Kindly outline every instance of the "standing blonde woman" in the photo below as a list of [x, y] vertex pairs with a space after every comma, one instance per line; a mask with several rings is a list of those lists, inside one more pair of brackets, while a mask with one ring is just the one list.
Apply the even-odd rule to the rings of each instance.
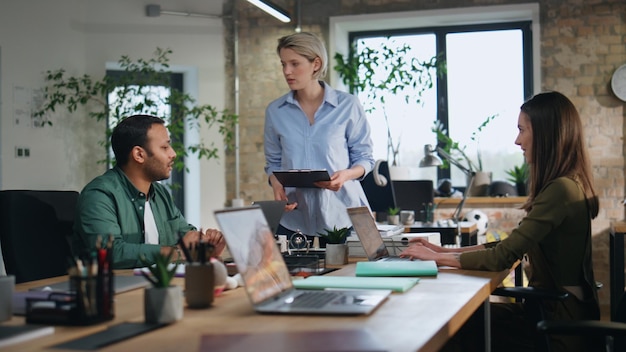
[[[279, 56], [283, 74], [290, 91], [286, 94], [270, 103], [266, 109], [264, 135], [264, 147], [266, 162], [265, 171], [268, 176], [276, 200], [287, 200], [286, 212], [283, 216], [278, 233], [289, 235], [299, 229], [306, 235], [315, 236], [326, 228], [351, 226], [345, 207], [369, 205], [359, 181], [372, 169], [374, 163], [370, 130], [363, 108], [355, 96], [334, 89], [322, 80], [328, 70], [328, 56], [323, 41], [311, 33], [300, 32], [283, 37], [278, 40], [277, 52]], [[318, 183], [319, 188], [285, 188], [272, 173], [280, 169], [327, 169], [331, 176], [329, 181]]]

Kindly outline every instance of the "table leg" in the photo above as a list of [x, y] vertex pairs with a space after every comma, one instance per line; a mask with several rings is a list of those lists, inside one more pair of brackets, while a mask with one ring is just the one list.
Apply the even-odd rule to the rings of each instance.
[[484, 314], [484, 342], [485, 352], [491, 352], [491, 323], [490, 306], [490, 302], [488, 297], [484, 302], [483, 304], [484, 310], [483, 308]]

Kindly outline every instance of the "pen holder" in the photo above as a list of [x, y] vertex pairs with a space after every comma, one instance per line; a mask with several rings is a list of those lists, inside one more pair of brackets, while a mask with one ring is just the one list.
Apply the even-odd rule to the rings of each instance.
[[99, 304], [98, 299], [98, 278], [93, 276], [84, 277], [82, 276], [70, 276], [70, 291], [75, 293], [76, 297], [76, 316], [79, 321], [89, 321], [98, 317]]
[[185, 299], [189, 308], [207, 308], [212, 304], [214, 297], [215, 278], [213, 264], [209, 262], [205, 263], [190, 263], [185, 266]]

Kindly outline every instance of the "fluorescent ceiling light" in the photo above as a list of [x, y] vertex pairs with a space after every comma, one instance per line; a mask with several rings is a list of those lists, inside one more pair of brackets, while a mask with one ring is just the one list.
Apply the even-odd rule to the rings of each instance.
[[270, 1], [266, 0], [246, 0], [250, 3], [256, 6], [262, 10], [276, 18], [280, 21], [288, 24], [291, 20], [288, 12], [285, 10], [274, 4]]

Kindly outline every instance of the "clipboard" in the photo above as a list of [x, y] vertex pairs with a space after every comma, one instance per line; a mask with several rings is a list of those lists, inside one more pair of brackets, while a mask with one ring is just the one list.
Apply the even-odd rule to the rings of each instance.
[[326, 169], [291, 169], [289, 170], [275, 170], [273, 173], [279, 181], [285, 187], [310, 188], [317, 188], [314, 184], [314, 182], [323, 181], [330, 181], [330, 175]]

